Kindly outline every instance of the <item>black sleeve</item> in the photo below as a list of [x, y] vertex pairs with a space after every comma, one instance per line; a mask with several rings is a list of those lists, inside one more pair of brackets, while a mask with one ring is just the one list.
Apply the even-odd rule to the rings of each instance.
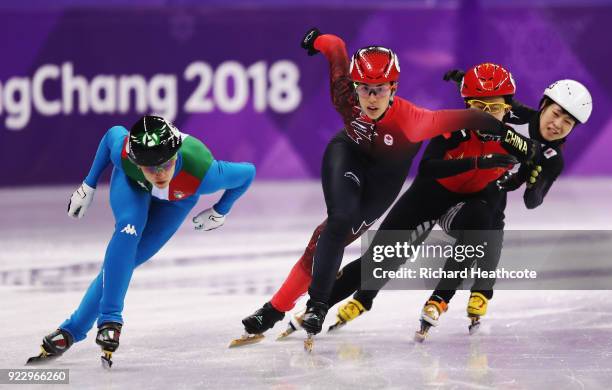
[[444, 159], [445, 154], [451, 144], [454, 137], [447, 139], [442, 136], [434, 137], [429, 143], [419, 164], [419, 175], [436, 179], [453, 176], [470, 170], [475, 168], [475, 158], [448, 159]]
[[530, 107], [525, 105], [519, 101], [513, 98], [510, 104], [512, 105], [511, 112], [507, 114], [504, 118], [504, 122], [515, 124], [524, 124], [529, 123], [532, 118], [539, 112]]
[[548, 159], [544, 159], [541, 164], [542, 168], [541, 175], [533, 186], [526, 188], [523, 196], [525, 205], [529, 209], [534, 209], [543, 203], [544, 198], [557, 178], [563, 170], [564, 164], [562, 156], [559, 150], [555, 150], [558, 154]]

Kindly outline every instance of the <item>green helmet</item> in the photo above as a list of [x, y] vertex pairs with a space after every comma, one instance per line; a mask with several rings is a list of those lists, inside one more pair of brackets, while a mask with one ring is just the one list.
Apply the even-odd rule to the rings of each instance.
[[131, 127], [129, 135], [129, 145], [128, 158], [135, 164], [143, 166], [156, 166], [168, 161], [177, 153], [181, 146], [182, 142], [180, 131], [173, 124], [161, 117], [148, 115], [142, 117]]

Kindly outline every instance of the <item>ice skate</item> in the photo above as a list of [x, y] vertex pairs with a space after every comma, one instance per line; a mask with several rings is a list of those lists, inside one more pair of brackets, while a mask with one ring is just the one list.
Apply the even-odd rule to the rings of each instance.
[[101, 363], [103, 368], [109, 369], [113, 366], [112, 355], [119, 347], [119, 340], [122, 328], [122, 324], [111, 322], [102, 324], [99, 328], [96, 339], [96, 344], [100, 345], [102, 349]]
[[307, 337], [304, 343], [304, 348], [306, 352], [312, 352], [314, 341], [314, 336], [322, 331], [322, 326], [329, 307], [326, 303], [309, 300], [307, 304], [307, 308], [302, 323], [302, 327], [307, 333]]
[[415, 332], [414, 340], [417, 342], [423, 342], [427, 336], [429, 329], [433, 326], [437, 326], [439, 318], [443, 312], [447, 311], [448, 306], [446, 302], [440, 299], [441, 300], [429, 299], [423, 307], [420, 319], [420, 330]]
[[41, 351], [39, 355], [31, 357], [27, 360], [26, 365], [35, 365], [47, 363], [59, 357], [71, 347], [74, 341], [71, 335], [67, 332], [58, 328], [57, 330], [48, 335], [43, 338], [41, 346]]
[[339, 307], [338, 310], [336, 323], [332, 325], [328, 328], [328, 332], [336, 330], [346, 325], [348, 322], [353, 320], [362, 314], [367, 311], [362, 304], [358, 300], [354, 299], [350, 299], [349, 301]]
[[277, 336], [277, 341], [284, 339], [296, 331], [302, 328], [302, 323], [305, 313], [306, 309], [303, 309], [293, 315], [289, 322], [288, 321], [287, 328], [282, 333]]
[[480, 317], [485, 315], [487, 310], [488, 303], [488, 299], [482, 294], [477, 292], [472, 292], [469, 299], [467, 309], [467, 313], [469, 320], [470, 318], [469, 333], [470, 335], [475, 334], [478, 330], [480, 326]]
[[275, 309], [270, 302], [266, 302], [263, 306], [252, 314], [246, 317], [242, 321], [246, 332], [239, 338], [231, 340], [231, 341], [228, 347], [231, 348], [258, 343], [264, 339], [263, 333], [273, 327], [276, 323], [284, 318], [285, 313]]

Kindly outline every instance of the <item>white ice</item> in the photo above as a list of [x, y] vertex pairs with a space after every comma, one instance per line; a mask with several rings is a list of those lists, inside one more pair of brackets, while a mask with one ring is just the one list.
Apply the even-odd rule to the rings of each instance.
[[[258, 183], [237, 205], [221, 230], [195, 233], [186, 222], [177, 235], [155, 258], [135, 272], [126, 303], [124, 332], [110, 373], [100, 368], [99, 349], [93, 342], [94, 331], [50, 367], [69, 368], [72, 389], [170, 388], [270, 388], [281, 389], [306, 388], [575, 389], [609, 388], [612, 380], [612, 293], [608, 291], [497, 291], [479, 333], [469, 337], [465, 315], [466, 291], [459, 292], [424, 344], [418, 345], [412, 341], [421, 307], [430, 291], [384, 291], [376, 299], [374, 309], [335, 333], [318, 335], [312, 355], [303, 352], [301, 332], [280, 343], [273, 338], [285, 328], [285, 320], [274, 328], [260, 344], [228, 350], [228, 341], [242, 333], [241, 319], [268, 300], [302, 252], [314, 227], [325, 217], [320, 183]], [[73, 187], [0, 190], [0, 368], [22, 368], [27, 357], [37, 353], [41, 337], [51, 331], [75, 309], [86, 287], [100, 267], [105, 246], [113, 228], [106, 187], [99, 189], [93, 206], [83, 220], [71, 220], [65, 215], [66, 203]], [[557, 182], [542, 208], [526, 211], [518, 193], [512, 194], [507, 211], [507, 229], [553, 229], [612, 230], [612, 181], [608, 179], [574, 179]], [[346, 250], [346, 262], [358, 257], [358, 244]], [[215, 198], [203, 198], [197, 208], [207, 207]], [[332, 323], [335, 309], [329, 310], [328, 325]]]

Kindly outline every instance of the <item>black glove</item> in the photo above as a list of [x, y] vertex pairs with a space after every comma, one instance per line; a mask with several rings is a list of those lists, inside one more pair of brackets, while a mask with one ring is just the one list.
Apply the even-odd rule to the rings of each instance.
[[[507, 129], [511, 128], [502, 122], [495, 119], [491, 117], [491, 120], [495, 122], [495, 125], [477, 130], [476, 132], [480, 140], [484, 142], [490, 141], [494, 141], [501, 142], [506, 133]], [[480, 110], [474, 109], [469, 110], [479, 111]], [[484, 115], [489, 115], [488, 113]]]
[[521, 187], [521, 185], [525, 182], [525, 178], [524, 169], [518, 169], [520, 171], [512, 173], [508, 172], [503, 176], [496, 181], [497, 188], [501, 191], [509, 192], [517, 189]]
[[320, 52], [316, 49], [314, 47], [314, 43], [317, 37], [321, 35], [320, 31], [316, 28], [311, 28], [304, 36], [301, 43], [301, 47], [307, 50], [309, 56], [312, 56]]
[[513, 165], [518, 163], [518, 160], [514, 156], [506, 154], [487, 154], [489, 155], [481, 156], [476, 158], [475, 168], [481, 169], [500, 168], [508, 167], [508, 165]]
[[460, 85], [462, 81], [465, 74], [465, 72], [461, 70], [457, 69], [447, 71], [444, 75], [443, 78], [444, 81], [449, 81], [451, 80]]

